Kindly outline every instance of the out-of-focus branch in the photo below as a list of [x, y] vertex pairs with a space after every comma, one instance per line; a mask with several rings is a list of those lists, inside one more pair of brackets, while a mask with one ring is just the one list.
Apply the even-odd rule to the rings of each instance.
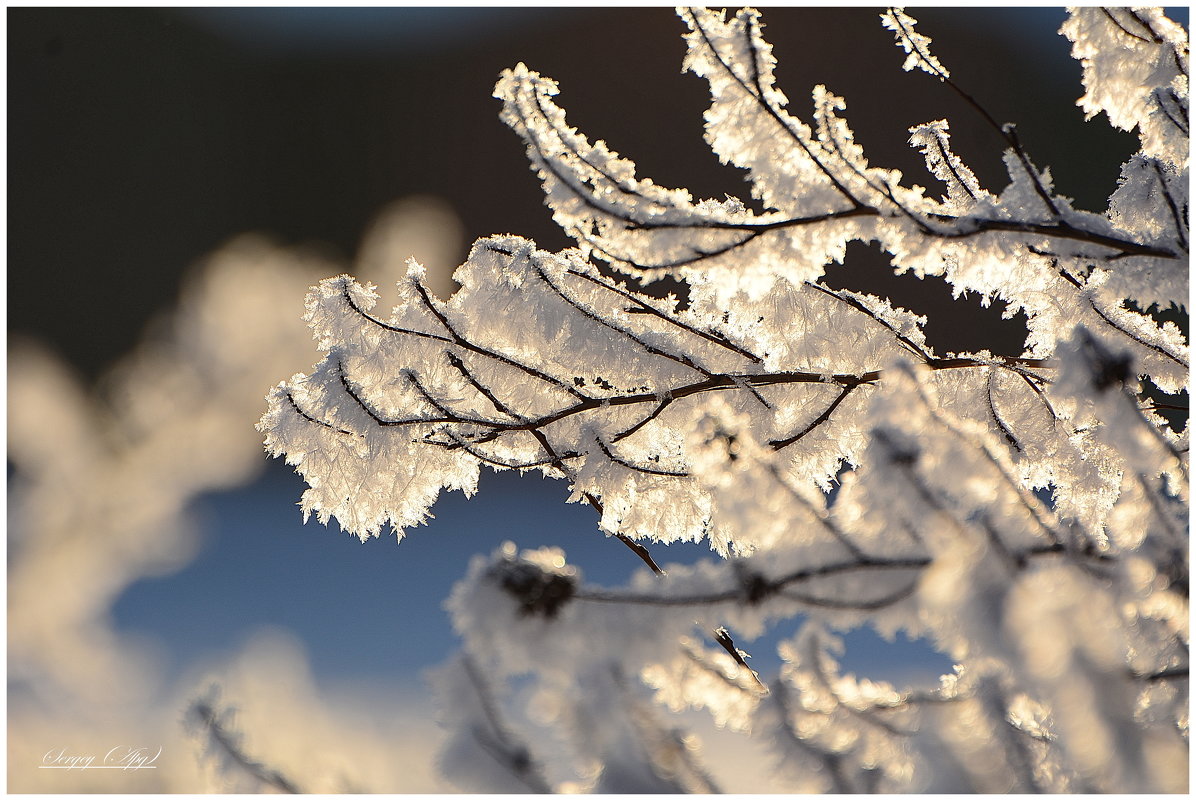
[[209, 749], [215, 752], [218, 759], [229, 762], [262, 784], [283, 793], [300, 794], [301, 790], [279, 770], [269, 767], [262, 762], [249, 756], [242, 745], [243, 735], [231, 728], [232, 709], [220, 708], [218, 692], [213, 687], [202, 697], [196, 699], [187, 711], [188, 721], [208, 739]]

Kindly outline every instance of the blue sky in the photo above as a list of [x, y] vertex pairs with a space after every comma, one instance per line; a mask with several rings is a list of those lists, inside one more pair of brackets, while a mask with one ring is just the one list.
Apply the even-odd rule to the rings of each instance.
[[[314, 520], [304, 525], [296, 505], [303, 488], [302, 480], [277, 460], [258, 481], [242, 489], [203, 496], [191, 510], [204, 535], [201, 551], [193, 562], [175, 575], [144, 579], [133, 584], [113, 607], [117, 629], [157, 640], [171, 674], [216, 654], [232, 653], [262, 627], [287, 628], [306, 644], [317, 680], [387, 679], [418, 683], [420, 671], [444, 660], [457, 646], [443, 603], [475, 554], [488, 554], [508, 539], [521, 548], [560, 546], [590, 584], [622, 585], [642, 564], [624, 545], [603, 535], [589, 506], [566, 503], [566, 484], [529, 474], [483, 472], [479, 493], [467, 500], [460, 492], [443, 493], [427, 526], [409, 530], [400, 543], [389, 533], [363, 543], [332, 524], [327, 528]], [[950, 669], [950, 661], [923, 642], [885, 642], [867, 629], [847, 635], [843, 668], [861, 675], [898, 680], [919, 674], [929, 680]], [[776, 668], [775, 641], [793, 631], [791, 626], [779, 627], [756, 643], [737, 643], [753, 655], [754, 666], [763, 673]], [[659, 563], [685, 563], [714, 556], [705, 545], [683, 543], [652, 548]]]

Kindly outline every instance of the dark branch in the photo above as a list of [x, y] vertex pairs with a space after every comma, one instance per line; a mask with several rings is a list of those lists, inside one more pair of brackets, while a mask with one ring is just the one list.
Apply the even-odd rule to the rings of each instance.
[[344, 429], [326, 421], [313, 416], [300, 407], [289, 388], [285, 393], [287, 400], [297, 414], [304, 419], [312, 423], [329, 429], [338, 433], [356, 437], [363, 437], [364, 435]]
[[603, 454], [613, 462], [629, 469], [648, 474], [669, 477], [686, 477], [690, 475], [687, 471], [673, 471], [650, 467], [632, 463], [614, 454], [610, 448], [604, 443], [600, 436], [596, 436], [595, 440]]
[[785, 589], [778, 592], [783, 597], [810, 606], [831, 609], [845, 609], [863, 611], [873, 611], [891, 606], [912, 596], [919, 583], [915, 581], [891, 593], [872, 599], [838, 599], [814, 596], [790, 589]]
[[1025, 451], [1012, 432], [1002, 419], [997, 410], [993, 390], [993, 384], [996, 374], [990, 373], [986, 386], [986, 396], [990, 417], [1007, 442], [1018, 452], [1021, 453]]
[[[893, 558], [865, 556], [800, 569], [774, 579], [766, 579], [769, 594], [778, 594], [789, 586], [824, 578], [862, 572], [920, 571], [929, 566], [933, 561], [930, 556]], [[577, 600], [597, 603], [638, 604], [653, 606], [712, 606], [722, 604], [740, 604], [744, 602], [743, 587], [735, 586], [734, 588], [709, 592], [704, 594], [668, 595], [641, 593], [616, 593], [597, 590], [580, 590], [574, 596]], [[1055, 556], [1066, 553], [1065, 545], [1053, 543], [1034, 547], [1012, 553], [1016, 561], [1028, 564], [1032, 559]], [[1093, 551], [1071, 556], [1083, 556], [1097, 563], [1115, 562], [1113, 557]]]
[[541, 768], [526, 745], [518, 741], [504, 723], [492, 699], [488, 686], [471, 658], [463, 654], [460, 659], [466, 673], [475, 689], [478, 700], [487, 724], [485, 729], [475, 726], [471, 728], [471, 733], [480, 746], [533, 792], [544, 794], [551, 793], [552, 789], [543, 776]]
[[833, 297], [869, 317], [888, 331], [903, 345], [911, 352], [927, 362], [933, 358], [929, 352], [901, 333], [862, 302], [843, 291], [832, 290], [814, 282], [806, 282], [805, 285], [822, 293]]
[[797, 442], [807, 435], [816, 428], [828, 420], [835, 410], [860, 384], [844, 384], [839, 393], [823, 412], [800, 431], [793, 435], [783, 439], [770, 441], [769, 445], [775, 450], [780, 450]]
[[268, 767], [261, 762], [253, 759], [244, 751], [238, 735], [227, 730], [221, 720], [221, 714], [216, 710], [213, 699], [203, 698], [193, 702], [190, 711], [193, 718], [219, 748], [233, 763], [260, 782], [280, 792], [290, 794], [301, 794], [301, 790], [279, 770]]
[[732, 351], [758, 364], [764, 362], [759, 356], [732, 342], [725, 336], [717, 332], [704, 331], [688, 324], [681, 320], [658, 309], [641, 298], [617, 286], [608, 283], [597, 277], [576, 270], [570, 269], [568, 273], [607, 289], [636, 304], [638, 308], [686, 331]]
[[727, 628], [720, 627], [713, 632], [716, 643], [724, 649], [738, 665], [745, 669], [749, 675], [766, 695], [768, 690], [754, 670], [748, 665], [743, 654], [736, 646]]
[[[446, 343], [451, 343], [521, 371], [528, 375], [550, 384], [578, 398], [587, 397], [562, 381], [521, 363], [508, 356], [485, 348], [457, 336], [449, 337], [392, 326], [370, 315], [356, 304], [346, 287], [343, 292], [343, 296], [350, 307], [357, 313], [370, 322], [386, 330], [400, 334], [405, 334]], [[429, 301], [428, 305], [439, 318], [439, 313]], [[451, 327], [447, 326], [451, 332]]]
[[1093, 311], [1109, 326], [1138, 344], [1151, 350], [1187, 369], [1189, 365], [1187, 361], [1175, 354], [1171, 353], [1160, 346], [1145, 340], [1133, 332], [1123, 327], [1116, 322], [1103, 310], [1097, 304], [1094, 298], [1089, 297], [1088, 302]]

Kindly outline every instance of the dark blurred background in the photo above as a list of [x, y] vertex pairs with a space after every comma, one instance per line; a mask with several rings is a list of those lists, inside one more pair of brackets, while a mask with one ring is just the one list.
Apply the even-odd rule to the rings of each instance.
[[[500, 71], [520, 61], [560, 82], [570, 123], [636, 161], [640, 174], [707, 198], [749, 193], [738, 171], [719, 165], [701, 138], [701, 116], [709, 98], [703, 80], [680, 72], [683, 25], [670, 9], [258, 8], [161, 9], [9, 8], [9, 329], [46, 340], [91, 376], [134, 343], [153, 311], [172, 301], [187, 266], [237, 233], [263, 230], [289, 241], [311, 242], [349, 258], [372, 216], [389, 201], [414, 192], [443, 196], [457, 210], [470, 237], [518, 232], [553, 250], [569, 244], [551, 221], [517, 138], [499, 122], [491, 90]], [[911, 10], [958, 82], [983, 101], [998, 120], [1016, 121], [1030, 153], [1082, 207], [1101, 208], [1136, 140], [1098, 121], [1086, 125], [1077, 107], [1080, 69], [1056, 31], [1064, 16], [1062, 9], [945, 9]], [[901, 72], [902, 55], [872, 9], [773, 8], [764, 16], [793, 114], [806, 115], [809, 89], [819, 82], [847, 99], [847, 116], [874, 164], [901, 167], [912, 180], [934, 188], [918, 154], [906, 145], [908, 126], [946, 116], [956, 149], [991, 189], [1004, 186], [998, 139], [953, 93], [925, 74]], [[1015, 352], [1021, 339], [994, 311], [977, 316], [974, 309], [931, 322], [932, 337], [955, 318], [982, 340], [1008, 328], [998, 347]], [[935, 295], [915, 280], [879, 286], [919, 312]], [[850, 266], [875, 275], [883, 264], [855, 245]], [[854, 282], [849, 273], [829, 279], [840, 286]]]

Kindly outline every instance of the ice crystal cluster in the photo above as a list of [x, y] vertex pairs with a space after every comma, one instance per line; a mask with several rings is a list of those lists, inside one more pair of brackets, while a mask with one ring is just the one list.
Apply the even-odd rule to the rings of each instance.
[[[752, 199], [699, 200], [636, 175], [633, 163], [568, 126], [554, 82], [519, 64], [496, 84], [504, 121], [521, 136], [555, 218], [577, 247], [552, 254], [515, 235], [479, 239], [454, 277], [462, 287], [445, 301], [428, 291], [421, 266], [413, 261], [391, 312], [380, 310], [374, 287], [344, 276], [324, 280], [307, 298], [307, 316], [324, 360], [273, 389], [261, 426], [269, 453], [285, 456], [307, 480], [302, 509], [364, 537], [421, 524], [442, 489], [475, 490], [481, 468], [544, 471], [600, 513], [600, 527], [652, 565], [623, 589], [591, 587], [557, 549], [520, 553], [512, 546], [474, 563], [449, 602], [464, 650], [435, 677], [452, 733], [444, 766], [465, 790], [712, 791], [720, 788], [672, 712], [705, 708], [719, 725], [769, 745], [778, 789], [793, 791], [1173, 791], [1186, 789], [1188, 725], [1188, 433], [1169, 427], [1145, 389], [1176, 396], [1188, 389], [1188, 342], [1158, 311], [1188, 303], [1188, 42], [1185, 30], [1155, 9], [1074, 9], [1062, 29], [1083, 69], [1082, 109], [1140, 137], [1103, 214], [1075, 209], [1021, 145], [1013, 126], [999, 125], [956, 83], [902, 10], [881, 15], [907, 61], [968, 99], [1003, 143], [1008, 185], [986, 189], [952, 148], [945, 119], [913, 127], [909, 138], [940, 185], [927, 190], [868, 160], [844, 116], [845, 100], [818, 85], [808, 114], [789, 110], [757, 12], [684, 11], [687, 69], [710, 83], [705, 139], [722, 161], [748, 171]], [[877, 243], [899, 272], [944, 278], [955, 291], [999, 299], [1029, 322], [1023, 354], [937, 353], [922, 334], [926, 320], [868, 293], [832, 289], [821, 280], [853, 241]], [[840, 673], [835, 632], [862, 625], [929, 638], [958, 664], [936, 687], [909, 690]], [[780, 621], [797, 621], [777, 676], [756, 676], [734, 643]], [[649, 545], [704, 540], [720, 559], [659, 572]], [[685, 297], [651, 297], [620, 277], [681, 279]]]

